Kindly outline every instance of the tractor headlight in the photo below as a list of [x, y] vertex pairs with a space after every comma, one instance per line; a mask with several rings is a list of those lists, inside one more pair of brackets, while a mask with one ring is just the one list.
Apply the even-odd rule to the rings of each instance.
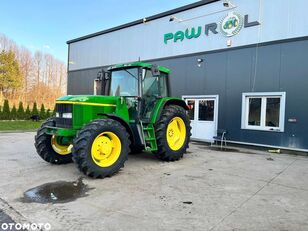
[[58, 117], [60, 117], [60, 113], [58, 112], [56, 112], [56, 117], [60, 118]]
[[62, 118], [72, 118], [72, 113], [63, 113], [62, 116]]

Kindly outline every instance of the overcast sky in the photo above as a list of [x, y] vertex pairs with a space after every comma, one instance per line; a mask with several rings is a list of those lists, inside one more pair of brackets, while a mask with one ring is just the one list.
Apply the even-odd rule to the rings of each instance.
[[0, 32], [5, 34], [12, 39], [19, 45], [23, 45], [32, 51], [39, 50], [53, 54], [55, 57], [65, 62], [67, 61], [67, 48], [66, 41], [78, 37], [122, 24], [178, 7], [195, 2], [197, 0], [125, 0], [31, 0], [1, 0], [0, 9]]

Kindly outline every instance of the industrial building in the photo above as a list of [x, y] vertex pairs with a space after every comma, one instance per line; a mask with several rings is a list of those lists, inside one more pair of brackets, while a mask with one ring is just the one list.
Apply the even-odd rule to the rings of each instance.
[[192, 139], [211, 142], [219, 130], [225, 130], [228, 142], [233, 143], [291, 149], [308, 152], [308, 22], [305, 18], [307, 12], [305, 0], [234, 0], [230, 1], [204, 0], [195, 3], [102, 31], [68, 41], [69, 56], [68, 61], [68, 94], [93, 94], [94, 80], [101, 69], [115, 64], [132, 62], [142, 60], [171, 68], [170, 83], [172, 96], [183, 97], [191, 108], [189, 112], [192, 125]]

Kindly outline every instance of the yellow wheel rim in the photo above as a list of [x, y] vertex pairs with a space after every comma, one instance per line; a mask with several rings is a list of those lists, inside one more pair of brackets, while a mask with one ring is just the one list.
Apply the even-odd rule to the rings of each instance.
[[178, 117], [174, 117], [169, 123], [167, 127], [167, 131], [166, 134], [168, 146], [173, 150], [176, 151], [183, 147], [186, 137], [186, 127], [184, 122], [182, 118]]
[[91, 151], [91, 155], [93, 160], [98, 166], [103, 167], [108, 167], [114, 164], [118, 159], [120, 155], [121, 151], [121, 142], [118, 136], [112, 132], [104, 132], [100, 134], [94, 139], [94, 140], [92, 144]]
[[51, 145], [54, 151], [59, 154], [62, 155], [67, 155], [71, 153], [72, 145], [73, 144], [69, 144], [65, 145], [59, 143], [58, 140], [59, 137], [55, 135], [53, 135], [51, 139]]

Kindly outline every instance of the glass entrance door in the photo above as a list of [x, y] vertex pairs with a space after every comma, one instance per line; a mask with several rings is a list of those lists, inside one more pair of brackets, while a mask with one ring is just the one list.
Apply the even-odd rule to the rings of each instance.
[[217, 135], [218, 108], [218, 96], [198, 96], [190, 97], [188, 96], [184, 98], [189, 108], [188, 114], [190, 118], [191, 122], [192, 130], [192, 138], [205, 141], [209, 141], [209, 142], [213, 141], [213, 137]]

